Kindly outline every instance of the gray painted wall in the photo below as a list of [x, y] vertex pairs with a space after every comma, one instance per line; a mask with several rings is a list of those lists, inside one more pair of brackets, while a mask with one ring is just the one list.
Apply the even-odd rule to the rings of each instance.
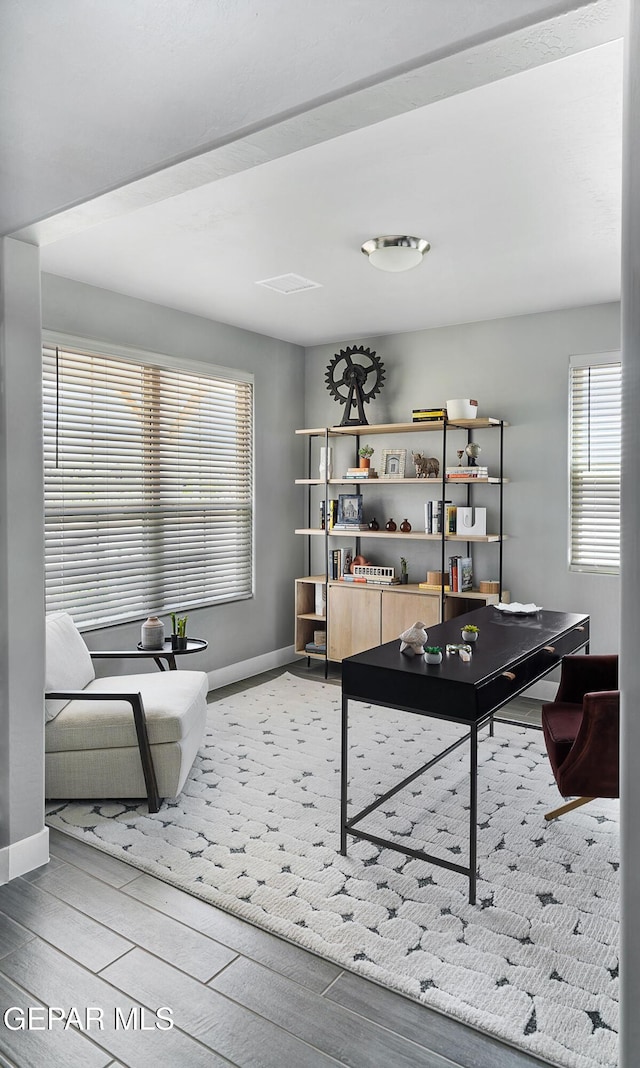
[[[295, 345], [44, 273], [42, 280], [42, 319], [44, 328], [170, 355], [178, 359], [196, 360], [249, 372], [255, 376], [255, 596], [248, 600], [219, 605], [190, 612], [189, 625], [191, 633], [208, 639], [209, 650], [187, 664], [210, 672], [293, 644], [293, 579], [303, 569], [303, 540], [292, 534], [298, 499], [294, 482], [302, 463], [302, 447], [293, 434], [302, 421], [304, 367], [302, 350]], [[140, 621], [85, 634], [88, 646], [95, 649], [134, 645], [140, 638]], [[100, 674], [131, 671], [131, 662], [107, 661], [97, 663]]]
[[[550, 609], [589, 612], [592, 618], [592, 651], [617, 651], [619, 636], [619, 577], [570, 573], [567, 564], [567, 465], [568, 365], [569, 355], [616, 350], [620, 347], [620, 304], [609, 304], [374, 338], [348, 339], [306, 350], [306, 426], [340, 423], [343, 411], [326, 390], [324, 374], [331, 357], [346, 345], [362, 344], [376, 351], [386, 367], [386, 382], [380, 394], [365, 409], [369, 423], [410, 422], [412, 407], [445, 403], [451, 397], [473, 397], [479, 400], [479, 414], [500, 417], [512, 424], [505, 432], [505, 476], [511, 480], [505, 491], [505, 520], [504, 583], [514, 600], [534, 602]], [[374, 484], [364, 490], [366, 516], [374, 514], [382, 526], [392, 516], [398, 525], [407, 517], [416, 531], [423, 529], [423, 503], [428, 495], [417, 485], [384, 490]], [[439, 555], [435, 545], [398, 541], [397, 548], [392, 542], [362, 543], [363, 551], [376, 563], [399, 565], [400, 554], [407, 557], [411, 581], [423, 581], [426, 567], [439, 567]], [[439, 435], [370, 438], [375, 450], [372, 465], [378, 468], [383, 447], [421, 447], [437, 456]], [[497, 549], [479, 545], [473, 559], [477, 578], [491, 578], [497, 563]], [[475, 490], [475, 504], [488, 506], [488, 529], [495, 528], [497, 493], [489, 488]], [[495, 464], [497, 433], [485, 431], [477, 435], [491, 469]], [[347, 456], [343, 462], [334, 455], [334, 476], [341, 473], [342, 464], [353, 463], [351, 448]], [[453, 443], [447, 462], [458, 463]], [[406, 474], [414, 474], [409, 455]]]
[[43, 826], [44, 783], [44, 652], [41, 394], [41, 367], [39, 265], [39, 249], [15, 240], [0, 240], [0, 849], [39, 835]]

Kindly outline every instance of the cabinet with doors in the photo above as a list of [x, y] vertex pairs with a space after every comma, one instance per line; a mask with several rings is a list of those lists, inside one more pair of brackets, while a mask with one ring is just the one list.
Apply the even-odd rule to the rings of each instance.
[[[485, 604], [509, 598], [502, 584], [503, 558], [503, 489], [506, 483], [503, 472], [503, 443], [506, 421], [497, 418], [317, 428], [296, 431], [307, 438], [307, 477], [295, 481], [306, 488], [307, 527], [298, 528], [295, 533], [306, 536], [309, 571], [318, 560], [325, 575], [296, 579], [296, 654], [310, 656], [304, 649], [314, 616], [302, 610], [298, 586], [324, 581], [326, 592], [325, 619], [314, 621], [326, 627], [327, 659], [333, 662], [393, 639], [419, 619], [429, 627]], [[356, 466], [361, 440], [380, 435], [408, 437], [415, 452], [434, 452], [439, 460], [439, 475], [428, 478], [391, 473], [375, 478], [334, 477], [339, 469], [347, 469], [349, 458], [347, 439], [351, 439]], [[430, 569], [442, 575], [440, 584], [425, 590], [417, 584], [381, 585], [349, 582], [339, 578], [332, 579], [328, 570], [330, 550], [346, 541], [355, 542], [354, 555], [372, 556], [390, 550], [411, 559], [410, 572], [424, 582]], [[379, 529], [334, 530], [329, 521], [329, 502], [343, 493], [363, 495], [365, 519], [370, 521], [373, 511], [367, 502], [374, 500], [378, 512], [390, 494], [398, 505], [397, 488], [402, 487], [403, 510], [420, 513], [410, 532], [387, 529], [382, 521]], [[487, 486], [494, 496], [486, 510], [492, 521], [491, 532], [481, 534], [449, 532], [426, 533], [424, 513], [427, 500], [439, 502], [443, 513], [448, 502], [458, 507], [476, 507]], [[448, 588], [446, 578], [451, 555], [471, 556], [478, 546], [494, 544], [494, 560], [482, 567], [492, 571], [497, 592], [485, 593], [475, 588], [458, 593]], [[465, 446], [481, 432], [490, 431], [495, 439], [491, 455], [491, 473], [480, 477], [471, 469], [460, 470]], [[455, 464], [456, 455], [460, 466], [449, 476], [447, 469]], [[425, 494], [417, 501], [408, 494], [419, 495], [419, 486]], [[325, 461], [333, 452], [333, 471]], [[320, 523], [321, 504], [327, 521]]]

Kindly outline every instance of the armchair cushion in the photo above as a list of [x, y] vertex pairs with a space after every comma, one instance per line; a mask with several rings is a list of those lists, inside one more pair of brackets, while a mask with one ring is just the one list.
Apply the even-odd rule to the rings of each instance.
[[[94, 679], [83, 689], [88, 693], [141, 693], [150, 744], [181, 742], [195, 729], [201, 734], [201, 712], [206, 703], [208, 680], [204, 671], [150, 672], [136, 675], [112, 676]], [[50, 753], [86, 750], [104, 750], [137, 746], [136, 733], [130, 703], [115, 700], [83, 702], [81, 698], [71, 702], [46, 728], [46, 751]]]
[[583, 715], [582, 704], [555, 703], [544, 707], [553, 710], [544, 717], [543, 724], [544, 736], [548, 754], [554, 775], [569, 754], [579, 730]]
[[[63, 611], [46, 615], [46, 665], [45, 688], [46, 692], [82, 689], [95, 679], [94, 667], [87, 647], [71, 616]], [[47, 722], [53, 720], [69, 702], [63, 700], [46, 700], [45, 705], [45, 717]]]

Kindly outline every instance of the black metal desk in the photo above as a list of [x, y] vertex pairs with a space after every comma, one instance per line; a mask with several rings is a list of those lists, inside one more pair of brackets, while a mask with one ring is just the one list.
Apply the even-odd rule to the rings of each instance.
[[[457, 654], [444, 655], [441, 665], [427, 665], [423, 657], [409, 658], [400, 653], [398, 639], [345, 659], [342, 664], [341, 854], [347, 855], [347, 834], [469, 876], [469, 903], [475, 904], [477, 870], [477, 746], [479, 729], [492, 724], [494, 712], [558, 666], [564, 656], [589, 647], [589, 616], [542, 610], [531, 616], [505, 615], [490, 605], [430, 628], [428, 645], [459, 643], [462, 623], [474, 623], [481, 629], [469, 663], [462, 662]], [[349, 699], [467, 725], [468, 733], [349, 819], [347, 810], [348, 770], [348, 707]], [[469, 865], [463, 866], [356, 828], [365, 817], [466, 741], [470, 742], [470, 772]]]

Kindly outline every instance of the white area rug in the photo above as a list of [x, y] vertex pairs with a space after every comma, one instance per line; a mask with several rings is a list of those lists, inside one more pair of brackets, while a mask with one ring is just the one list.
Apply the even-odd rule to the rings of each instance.
[[[542, 814], [559, 802], [539, 731], [498, 724], [493, 740], [484, 731], [479, 748], [479, 878], [477, 906], [469, 906], [466, 877], [350, 838], [347, 858], [339, 856], [340, 688], [287, 675], [211, 705], [206, 740], [180, 798], [164, 803], [160, 812], [149, 816], [144, 803], [52, 803], [47, 823], [357, 973], [567, 1068], [615, 1068], [617, 1013], [618, 802], [599, 801], [547, 825]], [[466, 744], [371, 815], [361, 826], [466, 864], [468, 816], [468, 750]], [[382, 708], [350, 704], [351, 812], [355, 812], [451, 742], [462, 728]]]

